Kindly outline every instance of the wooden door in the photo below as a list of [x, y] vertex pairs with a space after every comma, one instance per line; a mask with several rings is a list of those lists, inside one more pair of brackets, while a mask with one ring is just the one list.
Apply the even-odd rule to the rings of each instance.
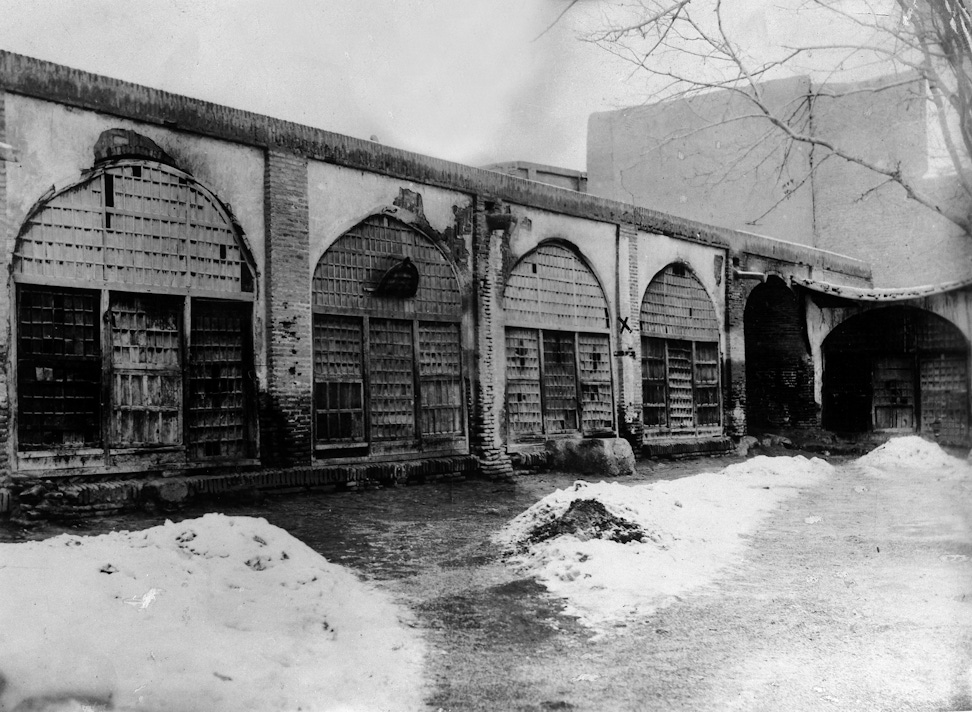
[[875, 430], [910, 432], [915, 429], [915, 362], [913, 356], [880, 356], [875, 358], [872, 372], [873, 404], [873, 422]]

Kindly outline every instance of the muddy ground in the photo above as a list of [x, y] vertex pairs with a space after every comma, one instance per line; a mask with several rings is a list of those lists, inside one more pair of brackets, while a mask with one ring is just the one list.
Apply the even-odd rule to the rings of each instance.
[[[553, 489], [571, 484], [578, 476], [555, 473], [521, 475], [508, 483], [472, 481], [337, 494], [309, 493], [273, 497], [257, 503], [220, 503], [220, 512], [263, 516], [294, 534], [333, 561], [349, 566], [393, 592], [412, 609], [429, 642], [427, 710], [489, 710], [972, 710], [972, 481], [945, 480], [928, 471], [894, 481], [878, 480], [845, 463], [831, 479], [784, 503], [752, 536], [746, 559], [706, 589], [686, 594], [652, 616], [599, 639], [561, 612], [561, 602], [508, 567], [488, 537], [504, 523]], [[727, 457], [665, 463], [641, 462], [631, 482], [673, 478], [716, 469], [740, 459]], [[85, 523], [82, 532], [140, 528], [158, 523], [164, 518], [126, 516]], [[46, 525], [30, 532], [0, 531], [3, 540], [49, 536], [62, 528]], [[192, 507], [169, 518], [197, 517], [204, 509]]]

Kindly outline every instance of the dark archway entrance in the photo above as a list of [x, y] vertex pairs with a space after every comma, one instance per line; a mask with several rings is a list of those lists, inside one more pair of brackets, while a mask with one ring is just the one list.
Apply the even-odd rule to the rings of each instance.
[[747, 302], [744, 317], [746, 367], [747, 429], [751, 432], [762, 432], [800, 427], [812, 427], [817, 425], [817, 411], [813, 391], [814, 376], [812, 360], [805, 335], [804, 319], [796, 297], [779, 277], [770, 277], [766, 283], [756, 286]]
[[918, 432], [932, 436], [944, 443], [965, 444], [968, 440], [969, 403], [968, 386], [968, 343], [957, 327], [937, 315], [912, 307], [887, 307], [855, 316], [838, 326], [824, 341], [823, 426], [836, 432], [858, 433], [872, 431], [893, 433]]

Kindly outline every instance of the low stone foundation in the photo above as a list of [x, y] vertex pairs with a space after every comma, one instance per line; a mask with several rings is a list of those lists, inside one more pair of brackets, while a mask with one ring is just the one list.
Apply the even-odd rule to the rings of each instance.
[[266, 492], [297, 491], [304, 489], [324, 487], [345, 488], [406, 485], [446, 479], [462, 479], [478, 475], [480, 471], [478, 460], [470, 455], [400, 462], [356, 464], [325, 467], [315, 466], [233, 473], [98, 481], [67, 481], [50, 479], [26, 483], [20, 488], [10, 487], [8, 509], [15, 515], [30, 519], [69, 519], [102, 516], [135, 509], [171, 509], [187, 502], [226, 495]]

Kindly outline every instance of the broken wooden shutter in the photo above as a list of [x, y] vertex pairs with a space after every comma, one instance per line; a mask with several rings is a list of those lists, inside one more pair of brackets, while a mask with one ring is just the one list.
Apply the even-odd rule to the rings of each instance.
[[362, 322], [361, 317], [343, 317], [319, 314], [314, 314], [314, 396], [316, 432], [319, 440], [329, 443], [362, 443], [365, 439]]
[[101, 353], [99, 320], [97, 316], [99, 292], [23, 285], [18, 291], [18, 439], [20, 449], [46, 449], [58, 447], [101, 446]]
[[253, 440], [248, 414], [252, 401], [249, 373], [252, 369], [250, 341], [250, 304], [201, 300], [193, 300], [191, 307], [190, 361], [188, 372], [188, 419], [189, 457], [193, 460], [216, 458], [242, 458], [252, 456]]
[[181, 342], [183, 299], [112, 292], [110, 296], [111, 392], [111, 414], [109, 441], [113, 447], [134, 447], [178, 445], [182, 443], [182, 346]]

